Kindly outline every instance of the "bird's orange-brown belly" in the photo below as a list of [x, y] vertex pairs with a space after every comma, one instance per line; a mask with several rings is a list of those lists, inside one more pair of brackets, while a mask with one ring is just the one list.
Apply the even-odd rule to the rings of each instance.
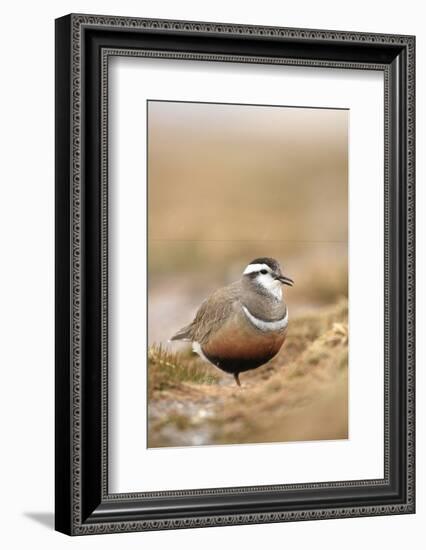
[[230, 373], [241, 372], [259, 367], [267, 362], [277, 354], [285, 340], [286, 331], [272, 332], [262, 332], [242, 323], [230, 323], [224, 329], [219, 331], [207, 342], [202, 347], [203, 352], [210, 361], [223, 370]]

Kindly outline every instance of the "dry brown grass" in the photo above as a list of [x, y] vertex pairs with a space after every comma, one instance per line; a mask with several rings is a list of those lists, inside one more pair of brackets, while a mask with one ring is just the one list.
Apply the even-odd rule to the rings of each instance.
[[347, 328], [345, 324], [336, 323], [326, 333], [315, 340], [285, 368], [275, 371], [264, 385], [255, 386], [226, 406], [222, 415], [215, 420], [219, 423], [219, 441], [226, 443], [247, 443], [323, 439], [338, 439], [347, 437]]
[[188, 352], [173, 353], [165, 349], [160, 345], [154, 345], [149, 348], [148, 353], [148, 395], [153, 396], [166, 390], [177, 389], [185, 382], [190, 382], [194, 384], [202, 384], [209, 385], [214, 383], [220, 378], [213, 367], [208, 364], [204, 364], [197, 360], [195, 355], [188, 350]]
[[[230, 377], [191, 356], [166, 354], [167, 360], [158, 362], [158, 358], [150, 359], [149, 376], [150, 396], [150, 427], [149, 446], [180, 446], [196, 444], [255, 443], [348, 438], [348, 348], [347, 301], [343, 300], [333, 307], [295, 319], [291, 324], [287, 340], [280, 354], [265, 366], [241, 375], [242, 388], [236, 387]], [[172, 380], [165, 380], [171, 371]]]

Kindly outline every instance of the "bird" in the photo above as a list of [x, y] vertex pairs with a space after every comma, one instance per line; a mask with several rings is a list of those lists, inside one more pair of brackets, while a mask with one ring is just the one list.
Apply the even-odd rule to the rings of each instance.
[[288, 327], [288, 309], [284, 299], [282, 285], [293, 286], [294, 280], [283, 274], [278, 260], [268, 257], [261, 257], [253, 260], [246, 266], [239, 280], [215, 291], [201, 304], [192, 322], [173, 335], [170, 340], [191, 342], [193, 351], [205, 360], [227, 373], [233, 375], [237, 385], [242, 386], [239, 377], [240, 373], [260, 367], [272, 359], [280, 350], [285, 340]]

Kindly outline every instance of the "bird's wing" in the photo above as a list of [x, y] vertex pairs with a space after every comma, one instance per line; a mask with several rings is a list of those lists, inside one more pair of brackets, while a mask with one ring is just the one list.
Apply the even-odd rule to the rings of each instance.
[[172, 340], [186, 340], [198, 342], [202, 344], [208, 340], [210, 335], [216, 332], [230, 316], [234, 310], [235, 304], [239, 299], [240, 295], [240, 286], [238, 282], [232, 284], [215, 292], [201, 304], [191, 324], [183, 328], [172, 337]]

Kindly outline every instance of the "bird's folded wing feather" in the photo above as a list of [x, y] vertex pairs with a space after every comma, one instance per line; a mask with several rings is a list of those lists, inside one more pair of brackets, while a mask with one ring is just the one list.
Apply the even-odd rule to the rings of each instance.
[[220, 328], [233, 312], [240, 295], [240, 286], [235, 283], [215, 292], [203, 302], [198, 310], [192, 323], [179, 331], [171, 340], [188, 340], [198, 342], [202, 344], [208, 340], [210, 335], [215, 333]]

